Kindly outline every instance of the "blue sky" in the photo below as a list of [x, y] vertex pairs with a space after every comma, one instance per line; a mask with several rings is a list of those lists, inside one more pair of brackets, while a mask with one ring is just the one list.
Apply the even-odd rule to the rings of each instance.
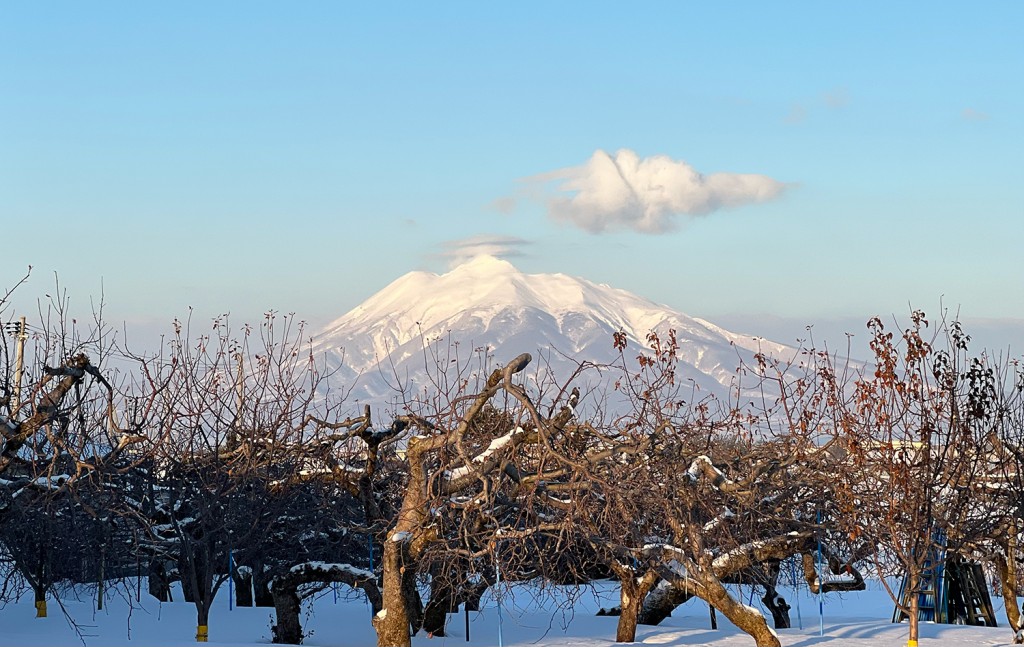
[[[1019, 3], [571, 3], [54, 3], [0, 6], [0, 206], [5, 242], [0, 271], [7, 286], [33, 264], [32, 280], [19, 297], [32, 300], [52, 288], [54, 272], [82, 308], [103, 290], [112, 320], [162, 327], [192, 306], [201, 318], [229, 311], [237, 321], [273, 308], [321, 324], [340, 315], [401, 274], [414, 269], [444, 270], [460, 241], [495, 241], [524, 272], [565, 272], [622, 287], [698, 316], [788, 341], [806, 325], [859, 328], [868, 317], [947, 306], [991, 333], [990, 343], [1024, 348], [1024, 166], [1023, 5]], [[682, 172], [756, 177], [775, 188], [763, 194], [713, 194], [705, 209], [642, 202], [658, 220], [645, 229], [629, 222], [630, 211], [603, 203], [608, 176], [588, 172], [595, 156], [614, 161], [619, 150]], [[611, 225], [596, 233], [586, 227], [595, 204]], [[595, 199], [568, 206], [581, 184]]]

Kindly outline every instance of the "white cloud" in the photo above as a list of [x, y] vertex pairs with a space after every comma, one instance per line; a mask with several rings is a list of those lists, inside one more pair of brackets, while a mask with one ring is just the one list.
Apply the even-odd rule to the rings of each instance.
[[533, 243], [528, 240], [512, 236], [492, 235], [483, 234], [457, 240], [447, 241], [441, 244], [442, 250], [437, 256], [447, 260], [450, 267], [455, 267], [479, 256], [492, 256], [498, 258], [508, 258], [521, 257], [525, 255], [523, 249]]
[[557, 182], [555, 195], [548, 200], [549, 213], [552, 218], [569, 222], [589, 232], [596, 233], [617, 229], [630, 229], [644, 233], [661, 233], [678, 228], [678, 217], [706, 215], [719, 209], [772, 200], [783, 191], [785, 185], [767, 176], [751, 174], [717, 173], [703, 175], [685, 162], [660, 155], [641, 159], [634, 151], [622, 149], [613, 156], [602, 150], [597, 150], [585, 164], [534, 177], [534, 181]]

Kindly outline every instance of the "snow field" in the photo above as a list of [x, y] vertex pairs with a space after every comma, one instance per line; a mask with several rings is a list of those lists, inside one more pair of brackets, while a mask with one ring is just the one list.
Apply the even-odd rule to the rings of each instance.
[[[185, 602], [160, 603], [143, 592], [139, 602], [133, 584], [129, 589], [109, 590], [103, 611], [95, 611], [95, 592], [61, 599], [61, 603], [84, 633], [80, 639], [54, 600], [49, 601], [49, 618], [37, 619], [30, 594], [0, 610], [0, 647], [144, 646], [169, 647], [195, 644], [195, 606]], [[603, 647], [613, 645], [617, 618], [594, 616], [598, 608], [617, 605], [618, 589], [613, 582], [604, 582], [578, 591], [553, 587], [540, 591], [523, 585], [500, 590], [502, 643], [509, 646]], [[780, 586], [780, 591], [790, 602], [794, 628], [778, 630], [783, 646], [874, 647], [906, 644], [907, 625], [891, 625], [892, 603], [877, 582], [866, 591], [824, 596], [824, 636], [819, 635], [818, 600], [804, 589], [797, 598], [791, 588]], [[307, 635], [304, 645], [347, 647], [370, 647], [377, 639], [370, 623], [370, 609], [361, 595], [339, 585], [337, 598], [331, 588], [303, 607], [303, 627]], [[637, 644], [667, 646], [751, 647], [754, 641], [718, 614], [719, 630], [711, 630], [707, 604], [692, 599], [659, 627], [638, 627]], [[219, 595], [211, 612], [209, 645], [253, 646], [270, 644], [273, 608], [229, 608], [226, 590]], [[466, 641], [463, 613], [449, 616], [448, 637], [430, 638], [421, 632], [412, 639], [415, 647], [493, 646], [498, 644], [498, 609], [495, 596], [488, 592], [480, 612], [470, 612], [470, 641]], [[1013, 636], [1005, 624], [1001, 599], [993, 598], [1001, 628], [953, 626], [921, 623], [921, 645], [945, 646], [1009, 645]], [[732, 587], [743, 602], [760, 608], [759, 593], [750, 598], [750, 587]], [[180, 590], [175, 590], [175, 600], [181, 600]]]

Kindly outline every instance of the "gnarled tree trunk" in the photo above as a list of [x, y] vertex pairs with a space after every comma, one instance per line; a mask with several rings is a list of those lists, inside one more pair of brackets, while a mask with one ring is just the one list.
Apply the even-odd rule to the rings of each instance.
[[272, 582], [267, 569], [260, 561], [253, 565], [253, 582], [254, 600], [256, 607], [275, 607], [273, 596], [270, 590]]
[[754, 638], [757, 647], [782, 647], [778, 637], [768, 625], [764, 616], [758, 611], [735, 600], [714, 576], [704, 577], [702, 584], [707, 596], [706, 600], [725, 615], [730, 621], [740, 629]]
[[994, 560], [999, 575], [1001, 594], [1003, 598], [1008, 623], [1014, 634], [1013, 644], [1024, 644], [1024, 630], [1020, 611], [1017, 606], [1016, 585], [1017, 578], [1015, 552], [1015, 542], [1011, 542], [1009, 551], [1007, 550], [1008, 557], [1001, 555], [997, 555]]
[[657, 576], [650, 571], [640, 578], [628, 576], [620, 580], [620, 597], [621, 613], [618, 621], [616, 633], [616, 642], [635, 642], [638, 622], [641, 609], [645, 598], [657, 580]]
[[655, 571], [647, 571], [638, 578], [634, 569], [614, 561], [610, 566], [620, 581], [620, 601], [619, 616], [616, 632], [616, 642], [623, 643], [635, 642], [639, 616], [645, 599], [659, 578]]
[[408, 610], [415, 605], [410, 588], [407, 584], [407, 568], [414, 584], [415, 568], [410, 557], [408, 549], [408, 541], [403, 531], [393, 533], [384, 546], [384, 555], [382, 564], [383, 580], [382, 609], [374, 615], [373, 624], [377, 634], [377, 647], [411, 647], [410, 627], [414, 619]]
[[424, 607], [422, 628], [430, 635], [436, 637], [442, 637], [446, 636], [445, 629], [448, 614], [458, 610], [458, 602], [455, 588], [450, 579], [442, 575], [436, 575], [431, 578], [430, 587], [430, 598]]
[[236, 598], [235, 602], [238, 607], [253, 607], [253, 578], [251, 569], [244, 567], [237, 567], [232, 575], [234, 584]]
[[692, 593], [683, 588], [677, 587], [666, 581], [662, 581], [648, 594], [644, 601], [638, 617], [638, 623], [645, 625], [658, 625], [672, 614], [677, 607], [693, 598]]
[[786, 629], [791, 628], [791, 619], [789, 613], [791, 607], [783, 597], [779, 595], [775, 587], [770, 584], [765, 584], [765, 593], [761, 600], [773, 615], [774, 628], [779, 629]]
[[314, 562], [300, 564], [293, 567], [286, 573], [274, 579], [271, 588], [276, 613], [277, 623], [272, 627], [274, 643], [297, 644], [302, 643], [303, 635], [300, 621], [301, 601], [297, 590], [302, 584], [325, 582], [340, 582], [355, 588], [360, 588], [365, 592], [375, 614], [381, 609], [381, 596], [373, 573], [355, 568], [347, 564], [327, 564]]
[[[422, 419], [409, 418], [410, 422], [424, 428], [430, 433], [410, 438], [406, 450], [409, 473], [397, 521], [384, 542], [384, 552], [382, 564], [383, 600], [382, 610], [374, 616], [373, 624], [377, 633], [378, 647], [411, 647], [410, 627], [414, 631], [422, 625], [422, 607], [416, 587], [417, 566], [428, 546], [436, 539], [436, 528], [428, 527], [429, 498], [436, 495], [449, 496], [476, 485], [479, 481], [479, 475], [499, 468], [505, 453], [527, 440], [529, 436], [520, 426], [501, 438], [497, 438], [460, 468], [448, 472], [440, 483], [431, 478], [428, 469], [429, 457], [446, 448], [457, 446], [490, 399], [503, 388], [521, 400], [527, 400], [511, 384], [512, 376], [523, 370], [530, 361], [530, 355], [524, 353], [490, 375], [483, 390], [475, 396], [456, 426], [445, 431]], [[564, 407], [552, 425], [565, 424], [573, 411], [571, 407]]]
[[148, 571], [148, 590], [151, 595], [161, 602], [167, 602], [171, 601], [171, 589], [170, 585], [171, 581], [167, 573], [163, 560], [159, 559], [153, 559], [149, 562]]

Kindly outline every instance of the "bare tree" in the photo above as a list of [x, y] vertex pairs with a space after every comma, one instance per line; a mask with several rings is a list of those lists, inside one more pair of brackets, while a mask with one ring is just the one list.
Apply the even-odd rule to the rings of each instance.
[[[627, 462], [629, 478], [616, 480], [622, 492], [602, 495], [601, 500], [636, 501], [637, 508], [616, 513], [620, 525], [615, 531], [598, 533], [595, 541], [607, 543], [619, 557], [614, 567], [624, 581], [618, 641], [632, 641], [645, 604], [649, 621], [661, 620], [675, 605], [693, 596], [703, 599], [752, 636], [758, 645], [778, 645], [778, 639], [758, 612], [735, 599], [723, 584], [746, 575], [765, 588], [765, 599], [779, 626], [788, 626], [787, 605], [774, 588], [779, 562], [794, 555], [810, 553], [822, 542], [829, 542], [826, 523], [815, 509], [829, 488], [827, 474], [834, 457], [811, 431], [813, 418], [795, 412], [822, 402], [816, 376], [809, 371], [797, 375], [759, 355], [754, 380], [772, 380], [781, 397], [766, 403], [728, 404], [679, 392], [675, 373], [676, 339], [671, 330], [663, 340], [655, 332], [649, 336], [650, 354], [638, 357], [639, 370], [626, 372], [619, 384], [633, 404], [631, 413], [619, 421], [618, 435], [635, 434]], [[864, 587], [858, 574], [850, 577], [849, 588]], [[637, 535], [630, 535], [629, 525], [644, 519]], [[855, 573], [852, 560], [834, 566]]]
[[[93, 547], [100, 554], [118, 511], [118, 492], [106, 487], [106, 479], [125, 471], [137, 459], [136, 446], [146, 439], [131, 417], [124, 429], [116, 412], [125, 397], [100, 369], [110, 349], [100, 309], [90, 324], [81, 326], [67, 314], [68, 298], [58, 290], [39, 315], [45, 325], [32, 327], [27, 351], [17, 355], [24, 358], [24, 366], [11, 367], [9, 353], [2, 354], [5, 395], [0, 420], [0, 537], [13, 563], [33, 588], [38, 616], [47, 615], [46, 596], [60, 579], [103, 578], [93, 570], [99, 560], [91, 559], [88, 566], [83, 564]], [[96, 545], [71, 539], [97, 538]], [[93, 529], [107, 528], [97, 535]]]
[[205, 641], [208, 635], [209, 612], [218, 590], [235, 574], [230, 565], [251, 563], [277, 539], [273, 531], [287, 511], [287, 498], [272, 495], [272, 483], [288, 481], [300, 467], [288, 452], [302, 441], [302, 421], [311, 413], [321, 376], [305, 344], [302, 325], [289, 316], [280, 321], [274, 313], [268, 313], [259, 327], [244, 327], [242, 337], [234, 338], [224, 317], [214, 321], [213, 334], [191, 338], [188, 326], [176, 323], [175, 334], [162, 355], [142, 359], [145, 381], [153, 385], [155, 405], [153, 458], [147, 476], [152, 498], [139, 505], [138, 514], [147, 517], [148, 545], [158, 561], [167, 557], [175, 559], [186, 599], [196, 605], [198, 640]]
[[[567, 469], [563, 463], [552, 468], [541, 459], [539, 469], [531, 469], [538, 458], [533, 453], [517, 454], [518, 450], [528, 444], [543, 445], [547, 439], [559, 436], [573, 417], [574, 395], [550, 416], [542, 415], [524, 388], [512, 380], [532, 361], [525, 353], [492, 372], [480, 392], [456, 399], [449, 408], [430, 419], [415, 414], [401, 417], [416, 433], [408, 439], [405, 453], [408, 464], [408, 479], [401, 493], [401, 505], [385, 539], [382, 565], [383, 607], [373, 620], [380, 647], [407, 647], [410, 643], [410, 628], [418, 627], [420, 610], [415, 584], [419, 567], [427, 551], [442, 538], [434, 523], [435, 510], [452, 504], [486, 510], [495, 508], [494, 492], [488, 489], [489, 478], [500, 473], [510, 474], [524, 494], [542, 482], [552, 481]], [[503, 410], [508, 411], [515, 426], [479, 445], [467, 443], [470, 432], [500, 393], [508, 404]], [[525, 537], [558, 526], [541, 522], [528, 527], [503, 529], [485, 525], [486, 531], [507, 541]], [[495, 551], [498, 544], [494, 541], [489, 550]], [[524, 460], [523, 467], [517, 465], [517, 458]]]
[[895, 563], [907, 575], [905, 597], [890, 589], [890, 594], [909, 619], [909, 642], [914, 645], [918, 639], [919, 604], [922, 591], [929, 589], [942, 555], [962, 552], [977, 538], [990, 532], [993, 519], [985, 505], [988, 497], [978, 496], [984, 477], [988, 440], [980, 409], [972, 405], [970, 364], [964, 365], [967, 339], [955, 322], [952, 326], [940, 325], [936, 334], [926, 335], [929, 324], [923, 312], [914, 311], [909, 326], [898, 336], [888, 331], [877, 317], [869, 322], [874, 363], [873, 370], [858, 377], [853, 386], [853, 398], [837, 408], [836, 423], [847, 451], [835, 499], [840, 511], [834, 522], [851, 536], [874, 547], [873, 561], [884, 584], [887, 564]]
[[994, 565], [1000, 581], [1000, 590], [1008, 623], [1014, 634], [1014, 644], [1024, 644], [1024, 624], [1016, 601], [1022, 589], [1020, 568], [1022, 539], [1024, 528], [1024, 378], [1019, 361], [1008, 361], [983, 354], [972, 362], [967, 377], [969, 393], [968, 406], [974, 410], [972, 419], [988, 428], [985, 447], [987, 451], [986, 473], [976, 484], [975, 493], [978, 500], [983, 502], [983, 509], [995, 519], [997, 523], [984, 525], [974, 535], [977, 539], [974, 548]]

